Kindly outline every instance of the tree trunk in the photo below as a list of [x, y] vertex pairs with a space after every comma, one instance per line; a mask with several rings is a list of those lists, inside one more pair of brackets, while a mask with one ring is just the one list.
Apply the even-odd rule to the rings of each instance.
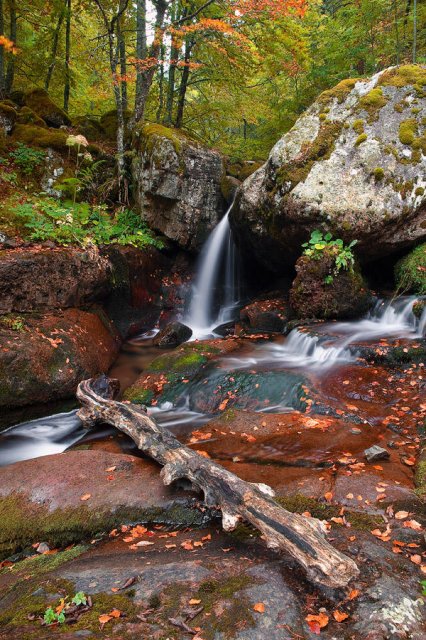
[[[147, 55], [146, 17], [146, 0], [137, 0], [136, 11], [136, 57], [138, 60], [142, 60], [146, 59]], [[136, 65], [136, 80], [135, 103], [137, 104], [142, 90], [143, 78], [142, 70], [140, 65]]]
[[227, 531], [233, 530], [240, 519], [249, 522], [261, 532], [268, 547], [288, 553], [302, 567], [311, 581], [332, 588], [343, 588], [359, 573], [356, 564], [329, 544], [324, 535], [320, 521], [284, 510], [272, 499], [273, 491], [265, 485], [245, 482], [210, 459], [204, 457], [178, 441], [171, 432], [161, 427], [147, 414], [145, 407], [114, 401], [113, 397], [118, 390], [118, 381], [108, 379], [106, 376], [81, 382], [76, 393], [82, 407], [77, 414], [88, 427], [100, 422], [105, 422], [114, 426], [131, 437], [139, 449], [162, 465], [161, 478], [166, 486], [181, 478], [188, 478], [195, 489], [203, 491], [205, 505], [222, 510], [222, 527]]
[[65, 48], [65, 73], [64, 96], [64, 109], [67, 113], [69, 108], [70, 88], [71, 79], [70, 74], [70, 67], [71, 45], [71, 20], [72, 4], [72, 0], [67, 0], [66, 11], [66, 25]]
[[[5, 90], [7, 96], [11, 93], [13, 87], [15, 72], [15, 57], [13, 54], [9, 54], [9, 59], [7, 67], [5, 83]], [[16, 44], [17, 38], [17, 19], [16, 4], [15, 0], [9, 0], [10, 22], [10, 35], [9, 37], [12, 42]]]
[[135, 112], [134, 119], [135, 123], [143, 120], [149, 91], [152, 85], [156, 67], [160, 52], [163, 38], [163, 26], [167, 5], [166, 0], [157, 0], [156, 5], [155, 32], [153, 41], [149, 51], [149, 58], [151, 58], [151, 63], [148, 68], [141, 72], [140, 86], [135, 98]]
[[51, 61], [49, 65], [46, 77], [45, 84], [45, 90], [48, 92], [54, 69], [56, 64], [56, 60], [59, 43], [59, 38], [65, 14], [66, 5], [64, 3], [64, 6], [61, 10], [58, 19], [54, 34], [52, 45], [51, 56]]
[[159, 96], [158, 107], [156, 115], [156, 122], [161, 124], [163, 115], [164, 101], [164, 67], [165, 47], [163, 43], [160, 52], [160, 59], [159, 82]]
[[126, 80], [127, 71], [126, 56], [125, 39], [121, 29], [120, 21], [118, 21], [117, 26], [117, 32], [118, 54], [120, 65], [120, 74], [121, 76], [120, 81], [122, 98], [123, 110], [127, 110], [128, 104], [127, 78]]
[[[4, 71], [5, 65], [5, 56], [4, 47], [0, 47], [0, 98], [4, 99], [5, 95], [5, 75]], [[0, 0], [0, 35], [5, 36], [4, 29], [4, 5], [3, 0]]]
[[187, 88], [190, 75], [190, 69], [189, 65], [191, 57], [191, 52], [194, 45], [195, 41], [191, 39], [187, 39], [185, 43], [184, 63], [179, 91], [176, 120], [176, 128], [181, 128], [182, 127]]

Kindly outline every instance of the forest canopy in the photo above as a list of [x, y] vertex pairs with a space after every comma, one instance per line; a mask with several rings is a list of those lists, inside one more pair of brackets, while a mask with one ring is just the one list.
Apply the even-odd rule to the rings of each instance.
[[366, 76], [394, 64], [425, 61], [426, 29], [426, 5], [411, 0], [224, 0], [93, 0], [0, 0], [0, 91], [4, 100], [32, 87], [43, 88], [73, 117], [88, 115], [97, 118], [110, 109], [117, 109], [123, 120], [135, 122], [143, 119], [181, 128], [193, 136], [231, 156], [264, 159], [276, 139], [292, 126], [298, 116], [323, 91], [345, 78]]

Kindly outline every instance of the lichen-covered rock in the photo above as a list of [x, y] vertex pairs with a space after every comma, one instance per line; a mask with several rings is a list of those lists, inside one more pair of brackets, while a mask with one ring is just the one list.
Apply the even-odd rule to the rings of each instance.
[[326, 230], [343, 239], [358, 238], [357, 253], [364, 261], [390, 254], [426, 237], [425, 207], [426, 139], [426, 66], [407, 65], [388, 69], [367, 80], [346, 80], [322, 94], [272, 150], [267, 162], [243, 183], [231, 215], [231, 223], [251, 258], [255, 255], [260, 263], [272, 271], [281, 272], [297, 258], [301, 245], [313, 229]]
[[120, 341], [112, 324], [101, 311], [89, 312], [76, 309], [48, 313], [44, 315], [37, 314], [1, 316], [0, 321], [0, 342], [2, 346], [0, 353], [0, 406], [9, 408], [50, 401], [73, 396], [79, 382], [83, 379], [107, 372], [117, 354]]
[[9, 134], [12, 130], [15, 122], [17, 118], [17, 113], [15, 109], [10, 105], [5, 102], [0, 102], [0, 128], [3, 129], [5, 134]]
[[99, 300], [105, 296], [111, 288], [110, 277], [110, 263], [106, 258], [101, 256], [96, 248], [82, 249], [60, 247], [52, 249], [15, 249], [0, 251], [0, 313], [42, 311], [55, 308], [75, 307]]
[[217, 224], [223, 213], [224, 201], [221, 190], [221, 183], [224, 173], [222, 157], [217, 153], [188, 138], [180, 131], [153, 124], [145, 124], [136, 129], [134, 143], [137, 154], [132, 166], [136, 200], [143, 219], [147, 221], [150, 227], [160, 232], [184, 249], [198, 250], [206, 239], [212, 228]]
[[350, 270], [344, 270], [334, 273], [335, 256], [325, 252], [318, 260], [304, 255], [300, 257], [296, 263], [296, 270], [297, 274], [290, 291], [290, 305], [298, 318], [308, 318], [327, 319], [359, 317], [368, 310], [371, 302], [371, 295], [357, 266]]
[[396, 283], [399, 291], [404, 292], [410, 292], [421, 295], [426, 295], [426, 242], [416, 248], [398, 262], [395, 268]]
[[63, 126], [71, 126], [71, 120], [64, 110], [54, 103], [45, 90], [40, 88], [39, 88], [28, 91], [23, 95], [23, 104], [30, 109], [42, 119], [48, 126], [56, 128]]

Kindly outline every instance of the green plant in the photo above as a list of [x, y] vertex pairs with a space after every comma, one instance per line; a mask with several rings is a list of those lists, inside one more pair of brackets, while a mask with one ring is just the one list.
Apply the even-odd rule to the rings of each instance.
[[333, 239], [331, 234], [327, 233], [324, 237], [322, 231], [316, 230], [311, 233], [309, 241], [303, 244], [304, 251], [304, 255], [315, 260], [320, 259], [325, 254], [333, 255], [335, 265], [333, 273], [326, 276], [324, 280], [325, 284], [332, 284], [334, 276], [338, 275], [339, 271], [344, 270], [348, 270], [352, 271], [355, 261], [355, 257], [352, 250], [358, 240], [353, 240], [347, 245], [340, 239]]
[[66, 621], [66, 616], [68, 611], [73, 605], [80, 606], [86, 606], [88, 600], [83, 591], [78, 591], [69, 603], [69, 596], [62, 597], [58, 606], [54, 609], [50, 606], [44, 611], [43, 621], [47, 626], [55, 623], [62, 624]]
[[86, 605], [87, 601], [87, 598], [84, 592], [80, 591], [76, 593], [72, 600], [72, 603], [76, 604], [77, 606], [82, 605]]
[[81, 203], [65, 202], [59, 203], [52, 199], [46, 198], [27, 202], [14, 208], [13, 212], [15, 216], [23, 221], [24, 225], [29, 231], [29, 239], [36, 241], [52, 240], [62, 245], [77, 244], [83, 246], [91, 243], [96, 245], [111, 244], [130, 245], [141, 248], [151, 245], [161, 248], [164, 244], [156, 238], [135, 212], [128, 210], [120, 210], [111, 216], [105, 205], [91, 205], [85, 202]]
[[13, 161], [22, 171], [26, 175], [32, 174], [35, 169], [42, 164], [45, 158], [45, 153], [28, 146], [18, 141], [15, 150], [9, 153], [9, 156]]
[[420, 583], [423, 588], [422, 593], [423, 596], [426, 596], [426, 580], [422, 581]]
[[51, 607], [50, 607], [46, 609], [44, 613], [43, 620], [46, 625], [50, 625], [57, 622], [59, 624], [63, 624], [65, 621], [65, 615], [62, 610], [58, 613], [54, 611]]
[[24, 319], [20, 316], [4, 316], [1, 320], [2, 324], [11, 329], [15, 331], [20, 332], [24, 331], [25, 327], [25, 323]]

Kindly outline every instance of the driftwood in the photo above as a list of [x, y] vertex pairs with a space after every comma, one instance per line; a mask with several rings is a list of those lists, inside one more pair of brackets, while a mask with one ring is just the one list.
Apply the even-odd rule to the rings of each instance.
[[234, 529], [240, 520], [247, 521], [262, 533], [268, 547], [287, 552], [304, 569], [309, 580], [328, 587], [339, 588], [346, 586], [359, 572], [356, 564], [329, 544], [325, 537], [322, 525], [318, 520], [289, 512], [279, 506], [273, 499], [273, 490], [265, 485], [246, 482], [210, 459], [204, 457], [178, 441], [170, 431], [159, 426], [154, 419], [148, 416], [144, 407], [113, 400], [119, 388], [118, 381], [103, 376], [81, 382], [77, 391], [77, 396], [82, 406], [78, 414], [87, 427], [102, 421], [114, 426], [131, 437], [139, 449], [162, 465], [161, 478], [166, 486], [179, 479], [189, 479], [196, 490], [203, 490], [205, 505], [220, 509], [222, 513], [222, 527], [227, 531]]

